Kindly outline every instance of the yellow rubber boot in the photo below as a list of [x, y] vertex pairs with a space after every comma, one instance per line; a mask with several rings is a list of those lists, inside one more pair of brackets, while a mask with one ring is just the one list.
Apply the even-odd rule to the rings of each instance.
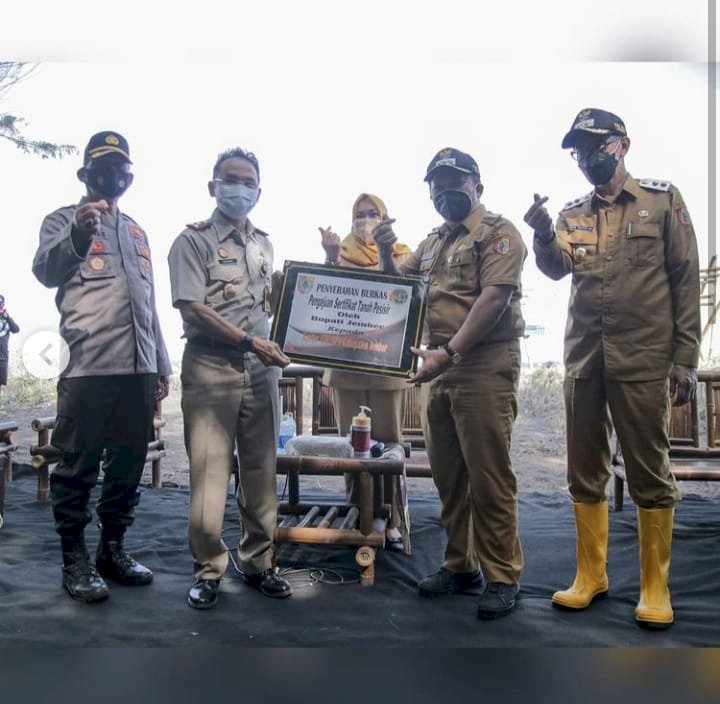
[[640, 626], [653, 629], [664, 629], [669, 627], [674, 619], [668, 587], [674, 508], [645, 509], [637, 507], [640, 566], [640, 598], [635, 611], [635, 617]]
[[608, 501], [594, 503], [573, 503], [576, 525], [576, 544], [577, 570], [574, 582], [567, 590], [555, 592], [552, 597], [552, 604], [558, 608], [570, 610], [581, 610], [587, 608], [594, 599], [607, 596], [608, 584], [606, 569], [608, 537]]

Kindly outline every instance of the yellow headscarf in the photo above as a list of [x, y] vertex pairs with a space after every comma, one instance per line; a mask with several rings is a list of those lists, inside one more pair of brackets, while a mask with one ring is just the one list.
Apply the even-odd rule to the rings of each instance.
[[[368, 244], [361, 238], [351, 232], [342, 241], [340, 257], [341, 264], [365, 268], [376, 268], [378, 264], [378, 254], [375, 242]], [[351, 218], [355, 219], [360, 201], [366, 198], [370, 200], [380, 213], [381, 219], [386, 219], [388, 215], [386, 206], [380, 198], [371, 194], [363, 193], [358, 196], [353, 205]], [[394, 258], [405, 259], [412, 251], [406, 244], [395, 243], [392, 250]]]

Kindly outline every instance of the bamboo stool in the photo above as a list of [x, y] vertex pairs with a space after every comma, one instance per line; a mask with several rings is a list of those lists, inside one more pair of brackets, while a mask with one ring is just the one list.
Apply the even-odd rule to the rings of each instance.
[[[405, 461], [378, 458], [366, 459], [278, 455], [277, 460], [277, 473], [288, 475], [288, 501], [279, 504], [278, 513], [282, 518], [275, 532], [275, 542], [359, 546], [355, 555], [356, 562], [360, 568], [361, 584], [368, 587], [374, 583], [374, 565], [377, 548], [384, 547], [386, 529], [393, 503], [394, 485], [391, 477], [403, 474]], [[340, 476], [345, 473], [359, 474], [360, 498], [358, 505], [323, 502], [303, 503], [300, 498], [299, 485], [299, 475], [330, 476]], [[381, 482], [381, 491], [375, 492], [374, 487], [376, 476]]]

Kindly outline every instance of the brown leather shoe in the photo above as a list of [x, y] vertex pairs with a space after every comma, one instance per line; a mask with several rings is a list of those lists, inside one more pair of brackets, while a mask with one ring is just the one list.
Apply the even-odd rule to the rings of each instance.
[[251, 575], [243, 574], [243, 579], [245, 583], [254, 588], [264, 595], [273, 598], [286, 598], [292, 595], [292, 588], [288, 581], [281, 577], [278, 573], [276, 568], [269, 568], [258, 573]]

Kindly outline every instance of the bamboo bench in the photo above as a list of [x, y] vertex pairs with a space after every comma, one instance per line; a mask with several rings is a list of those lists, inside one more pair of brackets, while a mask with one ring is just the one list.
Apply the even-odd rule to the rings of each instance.
[[[720, 369], [698, 371], [698, 394], [691, 402], [682, 406], [672, 408], [669, 426], [671, 472], [677, 481], [720, 481], [720, 377]], [[621, 453], [618, 448], [613, 457], [612, 470], [614, 477], [614, 506], [616, 511], [622, 510], [624, 501], [624, 485], [626, 481], [626, 474]], [[700, 433], [699, 408], [703, 401], [705, 410], [705, 437], [701, 440]]]
[[[54, 429], [56, 416], [35, 418], [31, 423], [31, 429], [37, 433], [37, 443], [30, 446], [31, 464], [38, 472], [38, 500], [45, 501], [49, 499], [49, 474], [51, 466], [57, 463], [61, 458], [63, 452], [50, 444], [50, 431]], [[162, 487], [161, 474], [161, 459], [166, 456], [165, 441], [161, 435], [162, 428], [167, 424], [161, 413], [161, 406], [158, 402], [153, 420], [153, 438], [148, 444], [148, 451], [145, 459], [145, 463], [151, 462], [151, 487], [155, 489]], [[100, 459], [101, 463], [106, 455], [104, 450]]]
[[12, 421], [5, 421], [0, 424], [0, 528], [3, 522], [5, 491], [5, 484], [12, 480], [12, 454], [17, 448], [17, 436], [18, 424]]

